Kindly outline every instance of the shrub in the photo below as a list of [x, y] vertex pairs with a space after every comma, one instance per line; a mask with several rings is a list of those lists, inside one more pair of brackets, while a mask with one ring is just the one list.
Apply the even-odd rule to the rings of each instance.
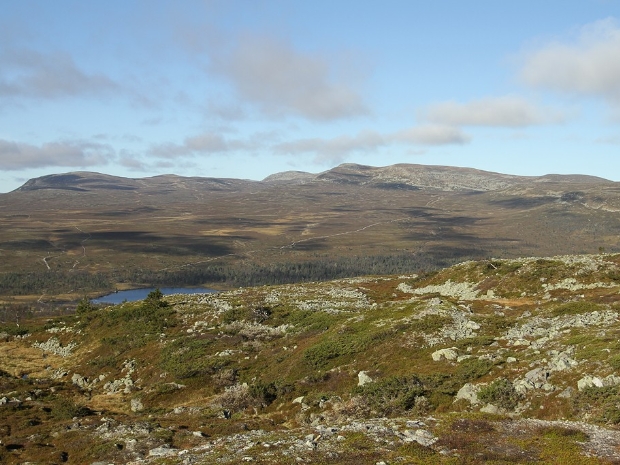
[[586, 388], [575, 395], [572, 400], [573, 411], [577, 414], [586, 414], [590, 415], [597, 421], [614, 424], [620, 424], [620, 411], [617, 406], [620, 405], [620, 386], [612, 386], [596, 387], [592, 386]]
[[277, 398], [278, 394], [278, 390], [274, 382], [268, 383], [257, 382], [249, 386], [249, 393], [256, 403], [260, 404], [260, 406], [265, 407], [271, 404]]
[[83, 417], [88, 415], [92, 412], [88, 408], [69, 399], [65, 398], [60, 398], [55, 404], [52, 408], [52, 416], [59, 420], [67, 420], [71, 419], [75, 417]]
[[174, 376], [179, 379], [191, 378], [204, 375], [211, 375], [226, 366], [231, 362], [221, 357], [209, 357], [209, 347], [213, 341], [206, 339], [197, 339], [189, 340], [186, 338], [181, 338], [169, 344], [162, 350], [160, 360], [160, 367]]
[[448, 325], [453, 324], [453, 320], [451, 317], [442, 315], [434, 314], [430, 314], [419, 319], [415, 319], [410, 322], [409, 327], [411, 331], [417, 332], [430, 333], [435, 332], [439, 330]]
[[378, 341], [385, 340], [386, 336], [392, 333], [388, 330], [375, 330], [359, 333], [354, 333], [347, 332], [330, 337], [307, 349], [304, 353], [303, 359], [307, 364], [316, 369], [324, 368], [334, 359], [343, 356], [356, 354], [366, 349]]
[[478, 394], [478, 399], [486, 403], [490, 403], [502, 408], [509, 410], [511, 410], [515, 408], [521, 398], [520, 394], [516, 391], [512, 383], [508, 380], [504, 378], [499, 378], [488, 385], [481, 388]]
[[464, 360], [459, 364], [453, 377], [454, 382], [460, 385], [480, 378], [488, 373], [493, 366], [493, 362], [491, 360], [474, 358], [470, 358]]
[[76, 313], [81, 316], [92, 312], [96, 310], [97, 306], [92, 303], [89, 298], [85, 297], [81, 299], [76, 308]]
[[601, 306], [595, 303], [586, 301], [577, 301], [575, 302], [569, 302], [561, 305], [557, 307], [552, 310], [552, 315], [554, 316], [573, 315], [587, 313], [602, 309]]
[[403, 377], [390, 377], [386, 379], [356, 387], [352, 393], [362, 396], [367, 402], [369, 407], [373, 410], [382, 415], [388, 415], [400, 413], [410, 410], [416, 405], [416, 399], [425, 395], [426, 391], [421, 380], [415, 375]]

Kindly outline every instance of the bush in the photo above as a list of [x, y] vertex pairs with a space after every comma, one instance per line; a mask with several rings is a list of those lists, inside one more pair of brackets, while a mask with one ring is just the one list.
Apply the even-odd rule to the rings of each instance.
[[579, 392], [573, 397], [572, 402], [574, 413], [591, 415], [595, 420], [606, 423], [615, 424], [620, 424], [620, 411], [618, 407], [620, 404], [620, 386], [605, 386], [603, 387], [589, 387]]
[[420, 319], [416, 319], [412, 320], [409, 324], [409, 329], [415, 332], [430, 333], [435, 332], [441, 329], [445, 326], [452, 325], [454, 321], [451, 317], [435, 314], [429, 314]]
[[347, 332], [328, 338], [309, 348], [304, 353], [303, 358], [305, 362], [315, 369], [325, 368], [332, 360], [342, 356], [353, 355], [363, 351], [378, 341], [385, 340], [388, 335], [391, 334], [389, 330], [368, 331], [359, 333], [351, 333]]
[[388, 415], [401, 413], [410, 410], [416, 406], [416, 399], [422, 397], [427, 393], [420, 378], [414, 375], [403, 377], [393, 377], [359, 386], [354, 389], [353, 393], [362, 396], [366, 401], [371, 409], [381, 415]]
[[478, 394], [478, 399], [483, 402], [490, 403], [502, 408], [509, 410], [513, 410], [517, 405], [522, 396], [514, 389], [513, 383], [504, 378], [499, 378], [488, 385], [481, 388]]
[[210, 357], [210, 346], [213, 340], [203, 339], [197, 339], [189, 340], [186, 338], [180, 338], [169, 344], [162, 350], [160, 360], [160, 367], [178, 379], [183, 379], [206, 375], [211, 375], [226, 366], [231, 362], [221, 357]]
[[572, 315], [588, 313], [602, 309], [601, 306], [597, 304], [592, 302], [582, 301], [577, 301], [575, 302], [569, 302], [561, 305], [557, 307], [552, 310], [552, 315], [555, 316]]
[[97, 306], [92, 303], [89, 298], [85, 297], [81, 299], [76, 308], [76, 313], [81, 316], [92, 312], [96, 310]]
[[92, 412], [86, 407], [71, 400], [66, 398], [61, 398], [63, 399], [58, 400], [52, 408], [52, 416], [59, 420], [67, 420], [71, 419], [75, 417], [83, 417], [88, 415]]

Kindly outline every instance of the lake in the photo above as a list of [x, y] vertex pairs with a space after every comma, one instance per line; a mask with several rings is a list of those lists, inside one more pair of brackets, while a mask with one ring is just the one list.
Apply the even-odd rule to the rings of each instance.
[[[92, 303], [99, 304], [118, 304], [124, 301], [132, 302], [145, 299], [149, 293], [155, 290], [157, 288], [144, 288], [140, 289], [136, 289], [120, 291], [116, 292], [91, 300]], [[203, 288], [166, 287], [161, 287], [160, 290], [164, 295], [179, 294], [215, 293], [218, 290]]]

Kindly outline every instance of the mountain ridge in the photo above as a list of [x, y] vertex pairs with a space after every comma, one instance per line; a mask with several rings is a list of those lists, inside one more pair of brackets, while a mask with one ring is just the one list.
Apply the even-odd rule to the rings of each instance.
[[614, 182], [593, 176], [575, 174], [567, 175], [549, 174], [541, 176], [522, 176], [498, 173], [469, 168], [434, 165], [400, 164], [378, 167], [346, 163], [323, 172], [315, 174], [301, 171], [286, 171], [272, 174], [260, 181], [233, 178], [189, 177], [168, 174], [142, 178], [130, 178], [83, 171], [53, 174], [31, 179], [15, 190], [19, 192], [46, 189], [58, 189], [84, 191], [95, 189], [118, 189], [135, 190], [147, 186], [175, 186], [189, 188], [220, 188], [229, 190], [260, 186], [264, 184], [304, 184], [312, 182], [325, 182], [364, 185], [387, 188], [395, 188], [404, 187], [448, 191], [461, 190], [482, 191], [499, 190], [519, 184], [531, 182], [542, 183], [546, 182], [609, 183]]

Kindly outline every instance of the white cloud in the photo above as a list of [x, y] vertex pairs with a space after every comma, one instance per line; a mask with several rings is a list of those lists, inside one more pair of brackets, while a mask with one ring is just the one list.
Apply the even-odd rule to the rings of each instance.
[[367, 113], [367, 109], [358, 93], [345, 83], [336, 82], [333, 76], [333, 71], [325, 58], [317, 54], [303, 53], [296, 50], [288, 43], [262, 37], [243, 36], [232, 50], [214, 50], [211, 57], [211, 70], [216, 73], [225, 77], [231, 82], [241, 98], [258, 105], [266, 114], [273, 115], [294, 114], [315, 120], [331, 120], [355, 116]]
[[504, 96], [502, 97], [491, 97], [472, 101], [465, 103], [460, 103], [452, 101], [437, 103], [429, 106], [421, 112], [424, 118], [434, 123], [456, 126], [483, 126], [506, 127], [522, 127], [531, 125], [560, 122], [564, 120], [564, 116], [558, 111], [537, 106], [520, 97], [514, 96]]
[[120, 90], [119, 86], [113, 80], [102, 74], [89, 74], [79, 69], [69, 55], [65, 53], [58, 53], [46, 55], [30, 50], [5, 50], [0, 56], [2, 67], [0, 74], [0, 97], [26, 97], [51, 99], [61, 97], [79, 95], [98, 95]]
[[339, 163], [346, 159], [350, 154], [355, 153], [374, 151], [386, 144], [385, 138], [378, 133], [373, 131], [362, 131], [353, 137], [347, 136], [340, 136], [329, 139], [315, 138], [301, 139], [296, 141], [283, 143], [277, 145], [273, 148], [277, 153], [287, 155], [314, 154], [316, 163]]
[[108, 145], [83, 141], [64, 141], [48, 143], [38, 146], [0, 139], [0, 169], [9, 171], [29, 168], [52, 167], [85, 167], [106, 164], [115, 156], [113, 149]]
[[595, 142], [603, 144], [620, 145], [620, 136], [609, 136], [607, 137], [599, 138], [595, 140]]
[[390, 137], [394, 140], [400, 142], [417, 145], [425, 145], [429, 146], [436, 145], [463, 144], [467, 143], [472, 139], [468, 135], [464, 133], [458, 128], [446, 125], [426, 124], [399, 131]]
[[319, 138], [308, 138], [279, 144], [273, 147], [276, 153], [286, 155], [313, 154], [315, 163], [330, 163], [335, 164], [343, 162], [349, 156], [356, 153], [362, 153], [375, 152], [394, 143], [398, 143], [416, 146], [430, 146], [454, 144], [463, 144], [469, 142], [470, 137], [457, 128], [437, 125], [422, 125], [393, 133], [383, 134], [368, 130], [359, 132], [356, 136], [340, 136], [329, 139]]
[[239, 139], [225, 139], [221, 134], [210, 132], [206, 132], [198, 135], [185, 138], [182, 144], [168, 143], [160, 144], [152, 146], [149, 151], [150, 155], [160, 158], [170, 158], [189, 157], [204, 154], [219, 154], [239, 150], [253, 150], [260, 146], [260, 142], [253, 139], [247, 141]]
[[578, 36], [571, 42], [556, 41], [525, 54], [521, 74], [523, 81], [532, 86], [580, 95], [601, 97], [615, 105], [620, 104], [620, 30], [615, 19], [609, 18], [586, 25], [580, 30]]

